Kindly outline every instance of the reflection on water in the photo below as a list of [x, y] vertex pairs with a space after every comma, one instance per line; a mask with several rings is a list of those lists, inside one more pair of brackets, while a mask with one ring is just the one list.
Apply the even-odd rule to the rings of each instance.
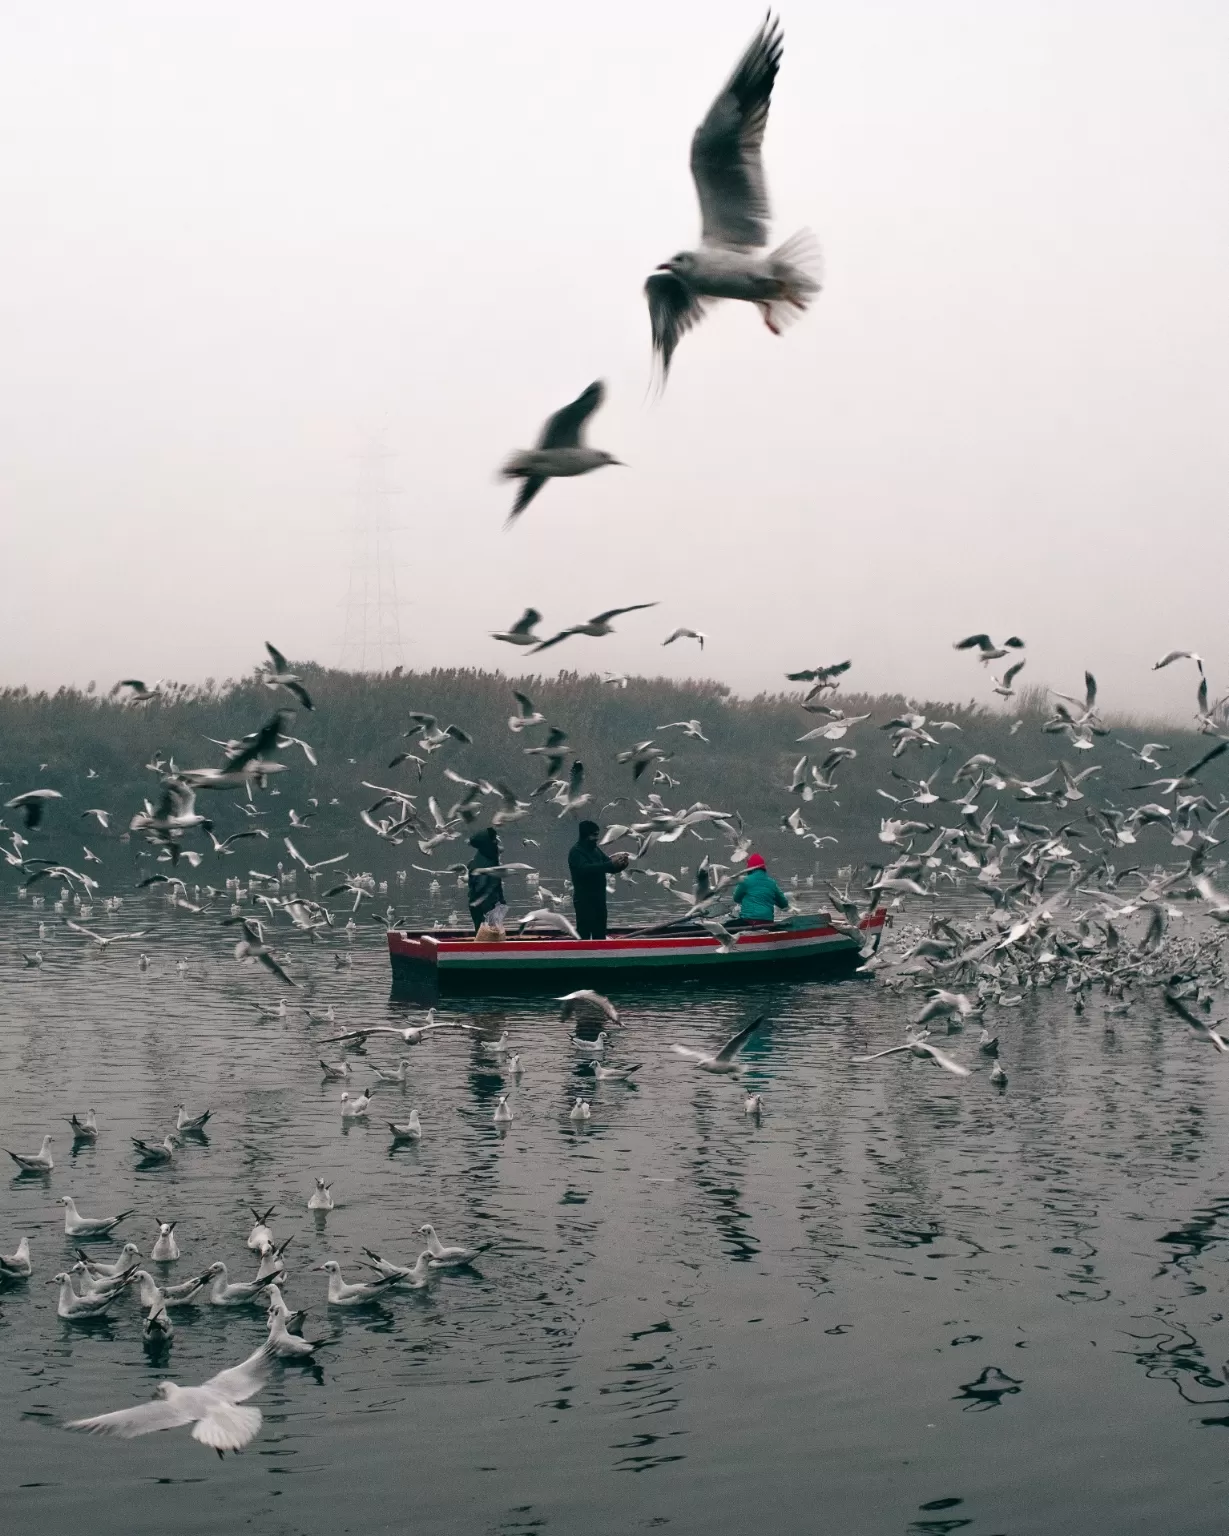
[[[210, 1534], [259, 1521], [271, 1532], [422, 1528], [433, 1532], [699, 1530], [910, 1532], [1222, 1531], [1221, 1437], [1205, 1429], [1229, 1427], [1222, 1178], [1229, 1142], [1222, 1062], [1140, 1006], [1108, 1036], [1093, 1006], [1077, 1017], [1064, 995], [1041, 994], [995, 1019], [1011, 1087], [997, 1096], [970, 1035], [946, 1043], [975, 1073], [963, 1082], [910, 1055], [859, 1068], [849, 1058], [899, 1041], [910, 1001], [863, 982], [632, 992], [615, 997], [625, 1020], [607, 1054], [644, 1065], [633, 1082], [595, 1080], [548, 998], [448, 1001], [440, 1016], [476, 1026], [407, 1048], [372, 1036], [348, 1085], [321, 1079], [323, 1040], [345, 1028], [418, 1020], [422, 1010], [390, 994], [379, 936], [359, 933], [351, 968], [303, 945], [295, 954], [313, 1012], [334, 1008], [337, 1024], [259, 1017], [276, 984], [231, 962], [219, 933], [150, 902], [149, 972], [130, 953], [84, 950], [52, 930], [43, 971], [4, 969], [0, 995], [0, 1144], [22, 1150], [62, 1128], [49, 1178], [4, 1180], [0, 1252], [31, 1234], [36, 1277], [0, 1292], [5, 1514], [35, 1536], [74, 1526]], [[147, 1356], [132, 1306], [82, 1328], [59, 1323], [46, 1279], [72, 1257], [53, 1198], [66, 1192], [90, 1213], [135, 1208], [122, 1232], [149, 1250], [156, 1219], [177, 1221], [180, 1280], [217, 1257], [247, 1276], [250, 1208], [276, 1205], [275, 1234], [290, 1236], [288, 1301], [310, 1309], [306, 1333], [330, 1339], [315, 1365], [281, 1369], [259, 1399], [266, 1425], [246, 1455], [220, 1465], [182, 1434], [120, 1444], [67, 1437], [62, 1420], [144, 1399], [159, 1379], [198, 1380], [250, 1352], [263, 1333], [255, 1313], [185, 1308], [168, 1353]], [[426, 1289], [331, 1313], [315, 1265], [332, 1256], [356, 1272], [364, 1248], [411, 1263], [425, 1222], [482, 1251], [473, 1266], [438, 1273]], [[772, 1022], [746, 1049], [742, 1084], [699, 1074], [666, 1047], [717, 1043], [758, 1011]], [[129, 1137], [161, 1138], [179, 1101], [214, 1114], [167, 1168], [139, 1168]], [[340, 1090], [365, 1088], [405, 1054], [409, 1082], [379, 1085], [367, 1122], [341, 1123]], [[0, 951], [29, 947], [35, 915], [9, 903], [0, 913]], [[73, 1143], [64, 1116], [95, 1106], [102, 1127], [97, 1144]], [[423, 1139], [394, 1144], [385, 1123], [419, 1109]], [[332, 1183], [336, 1209], [307, 1214], [315, 1175]], [[522, 1069], [483, 1047], [508, 1033]], [[762, 1118], [743, 1114], [743, 1084], [764, 1095]], [[503, 1135], [492, 1115], [504, 1093], [515, 1114]], [[593, 1103], [590, 1123], [568, 1121], [577, 1094]]]

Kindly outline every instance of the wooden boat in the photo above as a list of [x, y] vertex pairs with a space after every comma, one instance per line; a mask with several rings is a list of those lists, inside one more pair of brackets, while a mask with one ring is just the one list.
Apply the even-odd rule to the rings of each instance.
[[613, 929], [605, 940], [576, 940], [554, 934], [508, 938], [493, 942], [477, 942], [469, 931], [439, 928], [427, 930], [389, 929], [388, 940], [394, 991], [483, 991], [608, 985], [613, 977], [728, 980], [749, 975], [849, 973], [855, 970], [861, 949], [868, 939], [877, 946], [887, 914], [879, 908], [861, 921], [862, 941], [833, 926], [829, 914], [793, 914], [785, 921], [769, 925], [732, 925], [736, 943], [730, 949], [699, 926], [679, 924], [664, 932], [627, 928]]

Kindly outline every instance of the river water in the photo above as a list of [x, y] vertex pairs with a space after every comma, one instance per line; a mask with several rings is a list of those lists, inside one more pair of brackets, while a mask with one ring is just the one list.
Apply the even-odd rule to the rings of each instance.
[[[449, 1004], [444, 1015], [510, 1034], [523, 1063], [506, 1137], [491, 1122], [496, 1097], [509, 1086], [470, 1036], [441, 1035], [409, 1050], [409, 1087], [382, 1086], [368, 1124], [342, 1128], [338, 1084], [320, 1082], [325, 1024], [258, 1018], [278, 984], [229, 958], [233, 934], [150, 903], [93, 922], [103, 933], [150, 925], [144, 974], [132, 943], [103, 953], [55, 927], [40, 971], [21, 967], [40, 915], [9, 899], [0, 911], [0, 1144], [24, 1152], [55, 1133], [53, 1174], [3, 1182], [0, 1252], [32, 1235], [35, 1277], [0, 1293], [4, 1529], [29, 1535], [93, 1532], [627, 1532], [660, 1527], [680, 1532], [1039, 1533], [1223, 1532], [1229, 1522], [1229, 1402], [1224, 1240], [1229, 1233], [1225, 1061], [1163, 1019], [1150, 998], [1108, 1033], [1097, 1003], [1078, 1018], [1059, 988], [995, 1018], [1010, 1086], [997, 1094], [970, 1031], [946, 1042], [975, 1072], [963, 1081], [913, 1057], [856, 1067], [849, 1058], [899, 1041], [912, 1000], [866, 982], [617, 993], [625, 1023], [610, 1056], [644, 1063], [634, 1087], [580, 1077], [581, 1056], [545, 1000]], [[255, 1350], [265, 1330], [255, 1310], [181, 1312], [168, 1359], [146, 1358], [135, 1300], [88, 1327], [60, 1322], [48, 1278], [72, 1259], [55, 1196], [67, 1192], [87, 1215], [136, 1209], [120, 1232], [148, 1251], [157, 1218], [177, 1221], [181, 1280], [219, 1257], [248, 1277], [250, 1206], [276, 1205], [275, 1235], [290, 1236], [288, 1301], [310, 1309], [307, 1336], [331, 1336], [315, 1367], [279, 1367], [259, 1398], [265, 1427], [244, 1453], [221, 1462], [181, 1430], [126, 1442], [66, 1434], [62, 1421], [146, 1400], [161, 1377], [195, 1383]], [[317, 1264], [334, 1256], [351, 1276], [364, 1245], [410, 1263], [426, 1220], [448, 1241], [486, 1245], [476, 1264], [374, 1307], [330, 1310]], [[328, 947], [296, 955], [314, 1010], [332, 1004], [342, 1025], [414, 1022], [422, 1011], [391, 999], [382, 934], [369, 927], [353, 941], [353, 967], [338, 970]], [[762, 1120], [745, 1117], [739, 1083], [706, 1077], [666, 1051], [669, 1042], [712, 1045], [762, 1010], [771, 1021], [745, 1054], [743, 1082], [765, 1096]], [[213, 1111], [206, 1139], [187, 1143], [170, 1169], [139, 1171], [129, 1137], [165, 1134], [178, 1101]], [[421, 1144], [391, 1151], [385, 1125], [415, 1105], [425, 1126]], [[74, 1149], [64, 1116], [94, 1106], [103, 1127], [96, 1146]], [[315, 1173], [330, 1179], [338, 1208], [322, 1219], [305, 1210]], [[593, 1099], [593, 1120], [577, 1130], [566, 1116], [577, 1091]], [[373, 1043], [368, 1061], [396, 1060]]]

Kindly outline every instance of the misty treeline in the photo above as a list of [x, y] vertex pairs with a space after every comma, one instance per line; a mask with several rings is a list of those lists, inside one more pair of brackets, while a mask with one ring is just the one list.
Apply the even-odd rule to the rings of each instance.
[[[470, 854], [464, 838], [422, 856], [412, 838], [394, 848], [359, 821], [359, 810], [378, 798], [364, 783], [407, 790], [424, 810], [431, 793], [445, 810], [465, 793], [442, 770], [504, 783], [524, 801], [542, 781], [541, 761], [522, 750], [545, 739], [544, 725], [515, 735], [508, 727], [517, 688], [569, 736], [568, 748], [584, 762], [592, 805], [605, 822], [637, 820], [635, 801], [655, 791], [673, 809], [699, 801], [741, 817], [755, 844], [782, 874], [821, 872], [893, 855], [876, 837], [885, 814], [953, 826], [961, 812], [949, 804], [896, 809], [876, 791], [910, 794], [892, 770], [915, 781], [939, 769], [933, 788], [948, 801], [964, 791], [951, 776], [972, 754], [987, 753], [1020, 777], [1038, 777], [1062, 758], [1078, 772], [1096, 762], [1103, 772], [1083, 785], [1090, 798], [1061, 809], [983, 790], [979, 804], [1003, 824], [1020, 817], [1038, 824], [1082, 823], [1087, 802], [1127, 807], [1157, 796], [1127, 790], [1158, 775], [1137, 765], [1116, 741], [1162, 740], [1173, 746], [1164, 768], [1176, 773], [1207, 744], [1193, 733], [1125, 725], [1098, 739], [1096, 751], [1076, 751], [1065, 737], [1041, 732], [1049, 698], [1041, 688], [1024, 692], [1010, 704], [922, 701], [841, 689], [827, 698], [849, 714], [871, 714], [838, 742], [797, 740], [823, 718], [800, 707], [804, 692], [739, 699], [720, 683], [631, 677], [625, 687], [575, 672], [548, 679], [452, 668], [400, 675], [355, 674], [295, 663], [317, 707], [298, 711], [288, 730], [312, 744], [318, 767], [293, 746], [279, 754], [287, 769], [255, 793], [256, 821], [239, 809], [240, 791], [202, 792], [198, 800], [221, 836], [256, 824], [271, 832], [271, 842], [242, 841], [234, 858], [218, 859], [198, 832], [183, 844], [207, 853], [195, 880], [219, 884], [221, 876], [288, 862], [281, 840], [288, 831], [309, 860], [347, 852], [347, 868], [386, 876], [413, 863], [442, 867]], [[160, 762], [187, 768], [222, 764], [221, 742], [244, 736], [293, 699], [253, 678], [194, 686], [164, 684], [158, 701], [134, 707], [102, 690], [0, 690], [0, 800], [38, 786], [61, 790], [27, 852], [74, 862], [86, 842], [113, 870], [149, 847], [134, 837], [126, 856], [114, 845], [145, 798], [157, 800]], [[543, 797], [528, 817], [505, 828], [505, 857], [523, 858], [522, 835], [540, 840], [528, 853], [545, 875], [560, 875], [576, 817], [563, 818]], [[403, 737], [410, 711], [426, 711], [469, 732], [473, 745], [449, 744], [429, 756], [421, 783], [414, 763], [388, 767], [397, 751], [422, 749]], [[805, 801], [788, 791], [793, 768], [804, 752], [820, 764], [835, 745], [858, 752], [836, 769], [837, 789]], [[694, 868], [705, 851], [719, 863], [726, 845], [721, 833], [700, 828], [712, 841], [701, 845], [691, 835], [647, 855], [650, 868]], [[916, 711], [941, 745], [893, 758], [884, 723]], [[653, 783], [653, 766], [637, 782], [615, 756], [648, 738], [675, 754], [660, 766], [679, 784]], [[840, 840], [819, 850], [781, 825], [797, 807], [811, 830]], [[1168, 832], [1146, 829], [1138, 852], [1150, 861], [1169, 857]], [[699, 721], [709, 744], [660, 727], [692, 718]], [[80, 814], [95, 805], [114, 813], [109, 834]], [[307, 830], [289, 828], [289, 810], [305, 815], [319, 802]], [[1209, 793], [1224, 787], [1220, 764], [1209, 772]]]

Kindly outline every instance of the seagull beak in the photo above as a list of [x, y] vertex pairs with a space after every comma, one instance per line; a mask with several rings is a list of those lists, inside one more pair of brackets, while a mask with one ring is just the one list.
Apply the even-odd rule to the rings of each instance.
[[673, 268], [671, 262], [665, 262], [658, 265], [655, 269], [655, 271], [662, 272], [672, 272]]

